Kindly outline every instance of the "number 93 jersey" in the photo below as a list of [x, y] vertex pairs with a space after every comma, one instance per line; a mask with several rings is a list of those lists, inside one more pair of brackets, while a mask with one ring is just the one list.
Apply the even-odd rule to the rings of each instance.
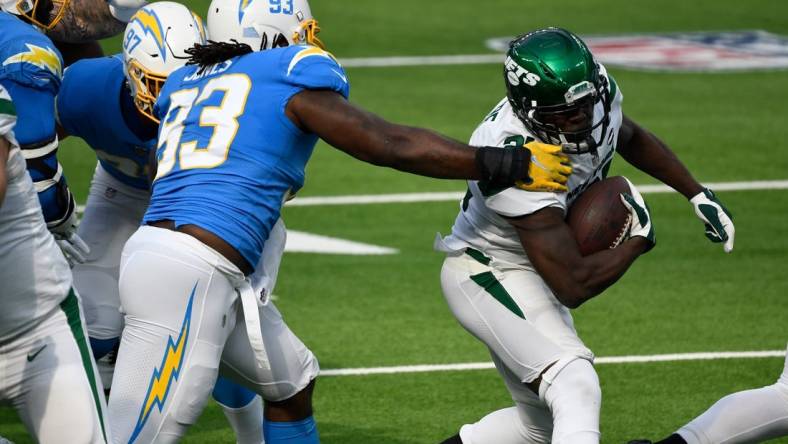
[[268, 234], [279, 217], [281, 206], [288, 193], [294, 193], [303, 186], [305, 166], [319, 137], [303, 132], [286, 116], [285, 109], [292, 96], [304, 90], [332, 90], [347, 98], [349, 89], [345, 73], [332, 55], [316, 47], [297, 45], [246, 54], [206, 68], [204, 72], [192, 65], [179, 69], [170, 75], [159, 96], [154, 112], [161, 118], [157, 152], [158, 166], [150, 204], [142, 223], [171, 220], [178, 226], [194, 224], [217, 235], [240, 252], [250, 265], [257, 264]]

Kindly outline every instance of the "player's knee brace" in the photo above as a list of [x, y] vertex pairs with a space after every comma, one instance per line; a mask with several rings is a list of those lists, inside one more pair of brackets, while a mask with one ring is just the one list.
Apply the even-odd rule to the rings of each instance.
[[559, 444], [566, 442], [579, 443], [599, 443], [599, 415], [601, 404], [601, 391], [597, 375], [592, 365], [589, 361], [575, 357], [568, 357], [558, 361], [542, 375], [542, 380], [539, 391], [539, 396], [548, 406], [552, 412], [554, 421], [553, 442]]

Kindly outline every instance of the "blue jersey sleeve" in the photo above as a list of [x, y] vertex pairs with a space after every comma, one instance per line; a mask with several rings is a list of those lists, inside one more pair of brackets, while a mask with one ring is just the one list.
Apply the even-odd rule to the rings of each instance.
[[53, 95], [57, 94], [61, 83], [63, 60], [59, 52], [49, 40], [43, 34], [33, 36], [25, 36], [25, 39], [13, 39], [2, 52], [2, 60], [0, 60], [0, 80], [14, 82], [33, 89], [46, 91]]
[[84, 138], [85, 133], [95, 132], [98, 125], [108, 131], [115, 126], [111, 118], [116, 116], [117, 112], [109, 112], [107, 104], [113, 104], [117, 107], [117, 101], [112, 99], [119, 94], [121, 82], [116, 79], [122, 76], [122, 61], [116, 56], [80, 60], [67, 68], [64, 74], [62, 84], [56, 102], [58, 122], [68, 134]]
[[80, 136], [81, 132], [81, 123], [95, 116], [90, 106], [85, 106], [94, 93], [86, 90], [91, 86], [82, 82], [89, 65], [85, 60], [81, 60], [70, 66], [65, 70], [61, 87], [55, 102], [57, 122], [67, 134], [71, 135]]
[[349, 84], [345, 71], [331, 54], [317, 47], [297, 45], [283, 53], [280, 72], [284, 75], [283, 81], [296, 88], [314, 90], [332, 90], [347, 98], [349, 94]]
[[51, 91], [31, 88], [12, 81], [5, 80], [1, 82], [7, 89], [14, 101], [18, 118], [15, 130], [15, 134], [23, 155], [26, 159], [28, 170], [37, 189], [45, 220], [51, 226], [55, 226], [69, 217], [74, 209], [73, 201], [60, 165], [56, 157], [58, 141], [55, 131], [55, 117], [54, 96]]

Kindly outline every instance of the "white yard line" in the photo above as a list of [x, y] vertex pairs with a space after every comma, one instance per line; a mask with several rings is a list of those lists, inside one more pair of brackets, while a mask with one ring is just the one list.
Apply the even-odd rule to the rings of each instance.
[[[785, 356], [785, 350], [771, 350], [766, 351], [720, 352], [707, 352], [672, 354], [601, 357], [595, 358], [595, 364], [649, 363], [654, 362], [671, 362], [686, 361], [734, 359], [776, 358]], [[328, 369], [320, 371], [321, 376], [350, 376], [388, 374], [419, 373], [432, 372], [482, 370], [493, 369], [493, 362], [476, 362], [472, 363], [444, 364], [440, 365], [414, 365], [364, 368]]]
[[[389, 194], [310, 197], [299, 197], [287, 203], [288, 206], [350, 205], [398, 203], [457, 201], [464, 197], [465, 192], [430, 192], [426, 193], [413, 193]], [[704, 184], [715, 191], [777, 190], [788, 189], [788, 180], [776, 180], [772, 181], [728, 182]], [[643, 194], [652, 194], [674, 192], [670, 187], [661, 185], [636, 185]]]
[[[317, 206], [377, 204], [458, 201], [464, 196], [464, 192], [429, 192], [425, 193], [411, 193], [362, 195], [328, 196], [300, 197], [287, 202], [286, 206]], [[774, 180], [768, 181], [729, 182], [711, 183], [704, 184], [715, 191], [740, 191], [763, 190], [779, 190], [788, 189], [788, 180]], [[652, 194], [674, 192], [671, 188], [664, 185], [636, 185], [643, 194]], [[84, 205], [78, 205], [77, 212], [84, 212]]]

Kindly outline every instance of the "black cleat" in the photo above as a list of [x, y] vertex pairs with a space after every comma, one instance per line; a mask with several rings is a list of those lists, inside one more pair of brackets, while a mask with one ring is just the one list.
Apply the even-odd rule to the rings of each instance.
[[648, 440], [632, 440], [627, 443], [629, 444], [653, 444], [652, 441]]

